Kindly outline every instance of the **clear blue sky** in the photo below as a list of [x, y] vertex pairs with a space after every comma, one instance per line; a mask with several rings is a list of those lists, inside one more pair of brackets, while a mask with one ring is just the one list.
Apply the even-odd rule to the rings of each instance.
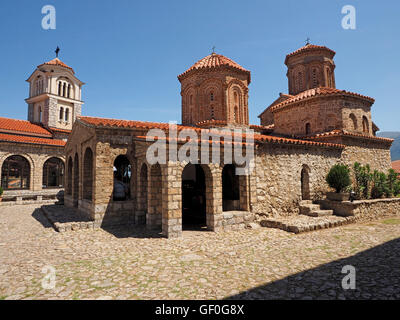
[[[325, 45], [336, 51], [336, 87], [375, 97], [376, 102], [373, 108], [373, 119], [383, 131], [395, 130], [400, 131], [400, 105], [398, 97], [399, 88], [400, 54], [400, 2], [396, 0], [386, 1], [349, 0], [343, 1], [321, 0], [255, 0], [243, 1], [229, 0], [199, 1], [189, 0], [147, 1], [117, 0], [113, 1], [81, 0], [62, 1], [58, 0], [17, 0], [13, 1], [0, 1], [0, 30], [1, 38], [0, 65], [0, 116], [26, 119], [27, 107], [24, 101], [28, 92], [28, 85], [25, 81], [37, 65], [54, 58], [54, 50], [58, 44], [61, 48], [60, 58], [74, 69], [78, 77], [86, 83], [83, 92], [83, 115], [152, 121], [180, 120], [180, 84], [176, 77], [198, 60], [211, 53], [212, 45], [216, 46], [216, 52], [228, 56], [252, 72], [249, 105], [251, 122], [259, 124], [257, 115], [276, 98], [279, 92], [287, 92], [286, 68], [283, 62], [286, 54], [304, 45], [306, 37], [310, 37], [313, 44]], [[41, 8], [48, 4], [54, 5], [57, 11], [57, 30], [43, 30], [41, 26], [42, 15]], [[357, 15], [357, 30], [345, 30], [341, 27], [342, 7], [349, 4], [355, 6]]]

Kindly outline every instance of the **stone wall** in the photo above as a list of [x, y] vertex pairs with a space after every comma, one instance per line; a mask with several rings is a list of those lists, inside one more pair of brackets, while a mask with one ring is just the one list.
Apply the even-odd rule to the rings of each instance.
[[256, 166], [253, 174], [255, 177], [255, 182], [251, 183], [250, 188], [252, 193], [256, 192], [256, 201], [252, 201], [252, 212], [258, 215], [273, 216], [286, 216], [299, 213], [299, 209], [298, 205], [302, 198], [301, 177], [301, 172], [304, 167], [309, 168], [310, 194], [312, 200], [322, 199], [324, 192], [330, 191], [325, 179], [326, 176], [332, 166], [340, 161], [342, 150], [317, 147], [312, 147], [300, 146], [302, 147], [265, 144], [258, 149], [256, 155]]
[[347, 217], [350, 216], [354, 216], [356, 220], [363, 221], [375, 220], [387, 216], [396, 215], [400, 213], [400, 198], [394, 198], [392, 199], [382, 199], [366, 200], [362, 200], [351, 202], [348, 201], [344, 202], [325, 200], [320, 201], [321, 206], [325, 209], [334, 210], [334, 214]]
[[[339, 130], [343, 129], [357, 133], [363, 133], [363, 117], [366, 117], [368, 124], [368, 134], [372, 136], [372, 122], [370, 109], [370, 104], [363, 100], [349, 97], [328, 96], [322, 97], [317, 96], [311, 99], [298, 102], [274, 111], [273, 112], [275, 128], [274, 132], [279, 134], [303, 136], [308, 134], [313, 135], [319, 133], [335, 130]], [[350, 115], [353, 115], [357, 121], [357, 128], [354, 128]], [[310, 132], [306, 133], [306, 124], [310, 124]]]

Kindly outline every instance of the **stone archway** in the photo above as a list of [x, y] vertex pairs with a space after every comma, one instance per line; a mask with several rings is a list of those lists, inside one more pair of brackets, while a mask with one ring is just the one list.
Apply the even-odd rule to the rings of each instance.
[[310, 187], [310, 170], [308, 166], [307, 165], [303, 165], [303, 167], [301, 171], [301, 188], [302, 200], [311, 200]]
[[196, 228], [201, 228], [206, 227], [207, 221], [206, 216], [207, 214], [206, 175], [201, 165], [188, 164], [184, 169], [182, 173], [182, 226], [187, 229]]

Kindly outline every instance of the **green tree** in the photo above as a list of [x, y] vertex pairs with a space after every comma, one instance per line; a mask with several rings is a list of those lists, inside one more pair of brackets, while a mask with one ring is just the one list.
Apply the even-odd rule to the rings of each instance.
[[371, 197], [374, 199], [378, 199], [383, 197], [383, 195], [388, 193], [387, 177], [385, 173], [375, 170], [372, 176], [372, 180], [373, 184], [371, 191]]
[[363, 166], [359, 163], [355, 162], [353, 167], [355, 176], [354, 189], [357, 198], [362, 199], [362, 198], [367, 199], [371, 198], [370, 197], [370, 185], [372, 180], [372, 176], [370, 167], [369, 165]]
[[335, 164], [330, 170], [326, 178], [326, 180], [330, 187], [334, 188], [338, 194], [339, 193], [341, 192], [345, 189], [351, 184], [350, 174], [350, 170], [347, 165], [339, 164]]

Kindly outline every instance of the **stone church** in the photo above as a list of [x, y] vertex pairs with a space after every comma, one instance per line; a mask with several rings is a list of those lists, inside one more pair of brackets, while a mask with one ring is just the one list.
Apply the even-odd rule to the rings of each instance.
[[[147, 152], [152, 143], [147, 139], [149, 131], [154, 129], [169, 131], [169, 124], [161, 123], [108, 119], [89, 117], [77, 117], [65, 149], [66, 165], [65, 205], [72, 207], [99, 226], [118, 224], [138, 224], [150, 229], [159, 230], [167, 237], [179, 237], [185, 228], [198, 227], [214, 231], [241, 228], [261, 214], [270, 216], [298, 214], [301, 200], [321, 200], [329, 189], [325, 181], [326, 174], [333, 165], [340, 162], [351, 165], [356, 161], [370, 164], [373, 169], [386, 170], [391, 167], [390, 154], [391, 139], [377, 138], [375, 133], [378, 129], [371, 119], [371, 108], [375, 99], [356, 93], [335, 88], [335, 52], [325, 46], [307, 45], [287, 55], [285, 61], [289, 87], [288, 93], [283, 93], [260, 115], [261, 125], [249, 125], [248, 99], [252, 73], [227, 57], [214, 53], [202, 59], [177, 77], [181, 84], [182, 108], [182, 124], [177, 126], [177, 131], [190, 130], [210, 130], [214, 128], [248, 128], [254, 130], [254, 169], [246, 175], [236, 175], [237, 164], [224, 162], [224, 154], [231, 151], [228, 142], [222, 139], [218, 142], [222, 150], [219, 159], [206, 164], [197, 159], [191, 163], [168, 157], [166, 163], [148, 163]], [[175, 142], [182, 149], [187, 140], [168, 137], [164, 138], [169, 146]], [[200, 149], [210, 148], [214, 141], [202, 141], [194, 140]]]
[[352, 164], [356, 161], [371, 165], [372, 169], [387, 170], [391, 167], [390, 148], [393, 140], [375, 137], [378, 129], [370, 117], [374, 98], [336, 88], [334, 51], [326, 47], [308, 44], [286, 56], [288, 93], [283, 93], [259, 115], [260, 125], [250, 125], [248, 103], [251, 72], [225, 56], [213, 53], [197, 62], [177, 77], [181, 84], [182, 110], [181, 124], [175, 127], [178, 132], [192, 130], [196, 132], [219, 129], [250, 129], [254, 131], [253, 140], [250, 144], [254, 151], [253, 169], [245, 175], [235, 174], [240, 164], [226, 162], [225, 154], [232, 151], [232, 142], [222, 137], [217, 141], [197, 139], [192, 141], [202, 152], [217, 144], [221, 150], [218, 159], [202, 163], [201, 158], [189, 163], [167, 156], [166, 163], [149, 163], [147, 153], [153, 142], [148, 139], [150, 130], [157, 129], [167, 133], [165, 140], [167, 146], [175, 144], [180, 151], [188, 140], [169, 136], [170, 124], [162, 123], [109, 119], [81, 116], [83, 82], [78, 79], [72, 69], [57, 58], [39, 66], [29, 78], [28, 121], [0, 118], [0, 152], [1, 182], [7, 198], [35, 197], [39, 199], [64, 190], [64, 204], [95, 223], [96, 227], [121, 224], [137, 224], [149, 229], [159, 230], [168, 238], [179, 237], [186, 228], [197, 228], [215, 231], [242, 228], [260, 215], [287, 216], [298, 214], [301, 201], [320, 200], [329, 190], [324, 177], [335, 163]]

